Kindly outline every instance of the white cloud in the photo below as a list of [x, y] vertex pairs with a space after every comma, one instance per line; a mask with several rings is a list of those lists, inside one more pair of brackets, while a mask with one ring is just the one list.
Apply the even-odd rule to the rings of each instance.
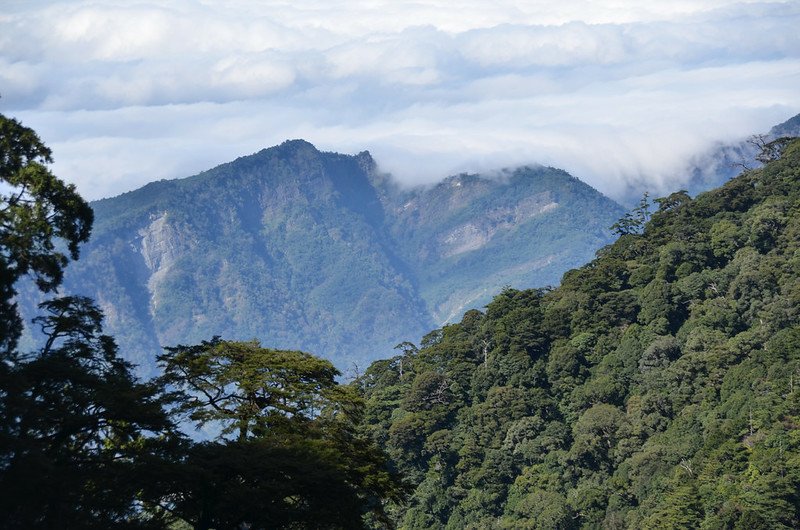
[[23, 119], [54, 149], [57, 174], [77, 183], [84, 196], [95, 198], [128, 190], [155, 179], [184, 176], [290, 138], [306, 138], [324, 149], [354, 152], [369, 148], [383, 166], [408, 182], [426, 182], [454, 172], [541, 162], [565, 168], [609, 194], [620, 194], [630, 183], [668, 191], [685, 160], [711, 143], [762, 131], [800, 111], [800, 5], [794, 2], [704, 0], [642, 1], [607, 0], [460, 2], [458, 8], [442, 0], [426, 0], [412, 3], [378, 0], [329, 3], [313, 0], [262, 3], [177, 0], [130, 3], [119, 0], [96, 0], [89, 2], [10, 2], [0, 20], [0, 111]]
[[558, 26], [504, 26], [468, 32], [462, 40], [461, 53], [469, 60], [474, 61], [483, 67], [499, 65], [515, 68], [538, 66], [571, 66], [583, 64], [593, 64], [604, 65], [620, 62], [626, 58], [628, 54], [620, 27], [611, 25], [591, 26], [581, 22], [573, 22]]

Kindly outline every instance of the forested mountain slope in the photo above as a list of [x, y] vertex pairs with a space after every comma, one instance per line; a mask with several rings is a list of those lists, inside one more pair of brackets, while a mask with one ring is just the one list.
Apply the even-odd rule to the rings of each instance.
[[503, 286], [536, 287], [556, 284], [563, 272], [591, 260], [595, 250], [610, 241], [608, 229], [620, 207], [565, 171], [542, 167], [524, 167], [503, 172], [491, 178], [466, 174], [451, 177], [430, 188], [420, 188], [388, 194], [389, 231], [417, 280], [420, 292], [435, 322], [440, 325], [460, 318], [467, 309], [484, 307]]
[[[344, 370], [389, 354], [399, 341], [461, 316], [469, 307], [482, 307], [504, 284], [525, 287], [556, 283], [565, 270], [589, 261], [598, 247], [611, 241], [610, 225], [622, 213], [619, 205], [562, 171], [544, 167], [520, 168], [495, 179], [470, 174], [453, 177], [436, 186], [404, 190], [379, 170], [368, 152], [353, 156], [321, 152], [308, 143], [297, 139], [240, 159], [186, 179], [154, 182], [138, 190], [92, 203], [96, 219], [91, 240], [83, 249], [83, 258], [66, 270], [65, 290], [95, 298], [106, 314], [106, 328], [117, 337], [123, 352], [147, 372], [163, 346], [196, 342], [217, 335], [246, 341], [257, 337], [276, 348], [297, 348], [329, 358]], [[33, 295], [27, 298], [28, 315], [33, 315]]]
[[578, 528], [800, 528], [800, 141], [793, 142], [780, 160], [744, 174], [693, 200], [681, 192], [663, 199], [645, 227], [632, 223], [615, 243], [602, 249], [590, 264], [565, 274], [560, 287], [552, 290], [502, 290], [482, 313], [473, 309], [459, 322], [425, 335], [418, 350], [408, 343], [402, 356], [374, 363], [357, 382], [369, 401], [363, 428], [388, 449], [395, 464], [416, 488], [409, 504], [393, 509], [396, 522], [403, 529]]

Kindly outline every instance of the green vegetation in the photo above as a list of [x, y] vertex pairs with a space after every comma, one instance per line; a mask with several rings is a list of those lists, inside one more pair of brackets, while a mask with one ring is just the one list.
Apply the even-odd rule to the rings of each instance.
[[434, 321], [444, 323], [458, 319], [467, 309], [483, 307], [504, 285], [537, 286], [556, 284], [565, 271], [583, 264], [592, 258], [596, 249], [612, 241], [609, 224], [623, 213], [620, 206], [564, 171], [549, 167], [521, 167], [491, 178], [468, 174], [451, 177], [429, 189], [417, 189], [392, 195], [393, 213], [389, 229], [399, 250], [418, 283], [420, 292]]
[[[217, 338], [199, 345], [170, 347], [161, 358], [163, 377], [141, 384], [132, 374], [132, 365], [120, 358], [114, 338], [102, 334], [102, 312], [88, 297], [66, 296], [44, 301], [34, 322], [42, 328], [42, 347], [27, 352], [18, 348], [19, 320], [13, 300], [16, 282], [25, 273], [34, 275], [42, 292], [58, 287], [66, 258], [55, 249], [65, 243], [74, 259], [78, 256], [78, 244], [87, 238], [93, 220], [86, 204], [42, 165], [50, 155], [32, 131], [0, 115], [0, 184], [13, 188], [2, 200], [0, 239], [4, 288], [0, 302], [4, 309], [0, 359], [0, 528], [19, 529], [52, 528], [172, 528], [187, 524], [201, 530], [216, 528], [360, 528], [387, 520], [382, 506], [388, 500], [401, 501], [406, 491], [396, 474], [389, 471], [385, 454], [355, 429], [363, 413], [363, 401], [354, 390], [334, 381], [339, 374], [330, 362], [303, 353], [262, 348], [256, 343], [225, 342]], [[209, 441], [190, 440], [178, 427], [192, 425], [216, 428], [220, 435]]]
[[393, 506], [392, 518], [403, 529], [576, 528], [797, 528], [800, 524], [800, 250], [800, 141], [785, 146], [783, 157], [692, 200], [682, 191], [660, 200], [652, 216], [644, 202], [617, 226], [621, 236], [586, 266], [566, 273], [559, 289], [504, 290], [482, 311], [468, 311], [460, 322], [426, 334], [419, 349], [408, 347], [396, 358], [375, 362], [356, 383], [367, 398], [367, 412], [361, 428], [388, 450], [396, 467], [416, 488], [408, 504]]
[[389, 472], [385, 455], [354, 429], [363, 412], [363, 400], [350, 388], [336, 384], [334, 377], [340, 374], [329, 362], [301, 352], [266, 349], [255, 343], [235, 343], [215, 339], [198, 345], [169, 348], [160, 359], [164, 367], [163, 382], [179, 390], [177, 413], [184, 413], [199, 426], [210, 423], [221, 429], [218, 442], [194, 444], [180, 469], [185, 478], [168, 498], [169, 511], [198, 528], [238, 528], [248, 524], [255, 528], [360, 528], [365, 524], [364, 515], [379, 523], [387, 520], [381, 503], [385, 500], [402, 500], [405, 490], [398, 477]]
[[[43, 302], [35, 322], [42, 330], [42, 346], [28, 351], [18, 346], [19, 320], [12, 298], [22, 275], [33, 275], [44, 293], [58, 287], [66, 257], [57, 250], [65, 245], [73, 258], [92, 225], [83, 201], [44, 168], [48, 153], [33, 133], [12, 120], [0, 143], [3, 183], [19, 189], [2, 198], [3, 317], [0, 358], [0, 505], [1, 528], [286, 528], [520, 529], [629, 528], [779, 529], [800, 527], [800, 161], [800, 141], [783, 144], [781, 157], [693, 200], [683, 191], [658, 200], [652, 214], [647, 197], [615, 226], [620, 239], [600, 250], [595, 261], [565, 274], [560, 287], [528, 290], [503, 289], [482, 312], [470, 309], [459, 322], [427, 333], [419, 345], [401, 341], [396, 357], [376, 362], [349, 386], [337, 383], [337, 369], [329, 362], [301, 352], [215, 338], [168, 348], [158, 358], [162, 376], [145, 383], [138, 381], [111, 337], [102, 333], [102, 313], [90, 298], [68, 295]], [[205, 440], [190, 439], [180, 428], [204, 428]], [[12, 180], [31, 166], [36, 180]]]
[[[462, 174], [431, 188], [399, 189], [377, 169], [368, 153], [350, 156], [319, 152], [305, 141], [291, 141], [185, 179], [152, 183], [134, 192], [92, 203], [96, 216], [93, 238], [83, 249], [83, 258], [68, 269], [64, 284], [68, 291], [95, 298], [107, 314], [106, 328], [117, 338], [126, 357], [151, 376], [157, 372], [153, 355], [164, 345], [199, 342], [215, 335], [246, 341], [258, 337], [273, 347], [320, 353], [344, 370], [389, 354], [393, 345], [460, 316], [470, 307], [483, 307], [503, 285], [543, 285], [556, 283], [564, 271], [591, 260], [596, 249], [612, 240], [608, 226], [623, 213], [618, 205], [564, 172], [550, 168], [522, 168], [494, 179]], [[33, 317], [36, 297], [26, 290], [27, 307]]]
[[51, 292], [61, 283], [68, 258], [77, 259], [79, 252], [78, 246], [89, 238], [94, 213], [77, 193], [73, 185], [66, 185], [52, 175], [45, 164], [51, 162], [51, 152], [40, 140], [34, 131], [0, 114], [0, 300], [0, 352], [13, 350], [22, 332], [22, 322], [13, 299], [17, 294], [14, 286], [21, 277], [30, 274], [34, 278], [36, 286], [44, 292]]
[[175, 428], [163, 407], [163, 401], [154, 385], [138, 383], [131, 374], [131, 366], [119, 358], [113, 338], [101, 334], [101, 313], [90, 300], [80, 297], [63, 297], [42, 304], [44, 315], [38, 318], [47, 339], [45, 345], [35, 352], [11, 352], [3, 356], [0, 378], [0, 477], [2, 528], [65, 528], [158, 527], [156, 519], [140, 519], [140, 503], [159, 497], [161, 481], [152, 479], [165, 471], [180, 439], [170, 434]]

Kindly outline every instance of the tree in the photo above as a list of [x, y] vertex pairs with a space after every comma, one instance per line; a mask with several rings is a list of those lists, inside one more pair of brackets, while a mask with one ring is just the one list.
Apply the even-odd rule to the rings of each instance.
[[576, 458], [583, 460], [588, 468], [601, 468], [612, 464], [614, 449], [620, 437], [620, 430], [625, 420], [624, 414], [615, 407], [601, 402], [591, 407], [580, 416], [573, 427], [573, 434], [574, 440], [572, 450]]
[[574, 521], [577, 517], [571, 513], [566, 500], [562, 494], [538, 488], [534, 488], [525, 483], [524, 476], [521, 476], [512, 488], [505, 516], [499, 528], [526, 530], [563, 530], [576, 527]]
[[16, 350], [22, 324], [14, 299], [17, 280], [29, 274], [42, 292], [51, 292], [60, 285], [68, 258], [78, 259], [80, 244], [89, 238], [94, 212], [71, 185], [63, 183], [46, 168], [52, 154], [33, 131], [0, 114], [0, 491], [0, 507], [4, 528], [90, 528], [163, 526], [159, 515], [142, 518], [141, 503], [146, 501], [145, 490], [154, 494], [153, 465], [160, 465], [174, 438], [172, 426], [156, 386], [136, 382], [129, 364], [119, 358], [113, 338], [102, 334], [102, 314], [89, 298], [77, 297], [56, 298], [39, 305], [44, 314], [34, 321], [41, 325], [46, 342], [39, 350], [25, 353]]
[[644, 192], [638, 206], [626, 214], [610, 227], [616, 234], [620, 236], [632, 234], [641, 234], [644, 230], [644, 228], [651, 216], [650, 209], [651, 205], [648, 192]]
[[267, 434], [269, 429], [285, 424], [288, 419], [293, 426], [309, 422], [323, 411], [338, 406], [344, 414], [350, 410], [344, 392], [334, 379], [340, 373], [330, 362], [299, 351], [288, 351], [262, 348], [258, 342], [228, 342], [215, 337], [210, 341], [202, 341], [200, 345], [168, 347], [158, 359], [164, 370], [163, 382], [184, 392], [181, 407], [200, 427], [209, 422], [216, 422], [221, 426], [223, 437], [236, 432], [239, 441]]
[[703, 521], [703, 511], [696, 485], [691, 480], [676, 487], [661, 499], [657, 510], [644, 521], [643, 528], [654, 529], [673, 528], [677, 529], [690, 528], [698, 528]]
[[359, 528], [363, 526], [362, 516], [369, 514], [384, 521], [383, 502], [389, 500], [400, 501], [406, 490], [397, 476], [389, 471], [385, 454], [371, 442], [356, 434], [355, 426], [362, 416], [363, 402], [353, 388], [339, 385], [335, 379], [339, 373], [330, 362], [302, 352], [262, 348], [258, 342], [228, 342], [216, 337], [197, 345], [168, 348], [159, 358], [164, 370], [163, 382], [176, 390], [180, 410], [199, 425], [210, 423], [220, 426], [221, 433], [217, 441], [198, 444], [190, 451], [175, 491], [161, 506], [201, 529], [216, 527], [281, 528]]
[[136, 383], [129, 364], [119, 358], [113, 338], [101, 334], [102, 312], [86, 297], [65, 297], [42, 303], [43, 316], [37, 318], [46, 339], [43, 348], [25, 355], [16, 355], [14, 363], [5, 363], [0, 382], [0, 491], [0, 506], [5, 528], [61, 528], [158, 527], [162, 522], [160, 517], [141, 518], [141, 503], [156, 500], [162, 493], [154, 476], [163, 473], [164, 466], [182, 442], [174, 436], [174, 426], [164, 410], [162, 398], [155, 385]]
[[405, 341], [396, 345], [393, 349], [401, 351], [401, 355], [397, 357], [398, 361], [398, 371], [399, 377], [402, 381], [404, 374], [404, 361], [406, 361], [406, 368], [410, 363], [411, 358], [419, 352], [417, 346], [410, 342]]
[[[792, 137], [780, 137], [772, 139], [767, 135], [759, 134], [749, 137], [747, 142], [754, 147], [758, 152], [755, 157], [756, 161], [766, 164], [780, 159], [787, 146], [796, 139]], [[749, 169], [743, 163], [744, 169]]]
[[[9, 352], [14, 348], [23, 326], [15, 304], [12, 300], [16, 293], [14, 285], [23, 275], [31, 274], [40, 290], [50, 292], [60, 285], [68, 258], [77, 259], [79, 254], [79, 244], [88, 240], [93, 220], [93, 211], [77, 193], [73, 184], [67, 185], [52, 174], [45, 165], [52, 162], [51, 152], [40, 140], [36, 133], [13, 119], [0, 115], [0, 352]], [[63, 244], [67, 253], [61, 250]]]

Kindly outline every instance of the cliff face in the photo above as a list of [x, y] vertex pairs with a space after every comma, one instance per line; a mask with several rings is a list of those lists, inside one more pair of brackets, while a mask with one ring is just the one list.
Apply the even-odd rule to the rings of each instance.
[[622, 213], [618, 205], [562, 171], [542, 167], [521, 168], [493, 178], [461, 174], [429, 188], [400, 189], [389, 176], [380, 173], [368, 152], [352, 156], [320, 152], [305, 141], [290, 141], [186, 179], [155, 182], [133, 192], [93, 203], [97, 219], [93, 238], [66, 276], [65, 289], [97, 298], [107, 315], [107, 330], [119, 339], [123, 352], [148, 371], [160, 346], [199, 341], [219, 334], [228, 339], [259, 339], [273, 347], [301, 349], [333, 359], [342, 370], [390, 354], [395, 344], [456, 318], [471, 307], [480, 307], [504, 285], [530, 287], [557, 283], [565, 270], [588, 261], [611, 237], [607, 229]]

